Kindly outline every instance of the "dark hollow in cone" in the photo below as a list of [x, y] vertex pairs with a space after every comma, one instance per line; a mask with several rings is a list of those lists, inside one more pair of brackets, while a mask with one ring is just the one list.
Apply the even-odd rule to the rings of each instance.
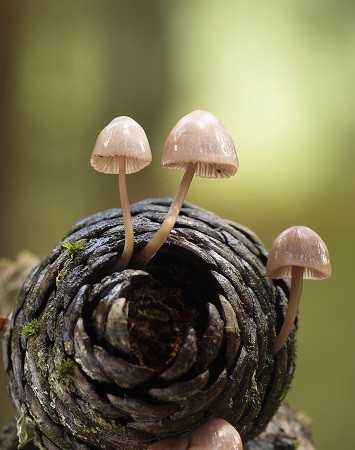
[[[10, 392], [17, 412], [17, 426], [21, 445], [31, 441], [41, 449], [144, 449], [151, 443], [166, 436], [188, 433], [210, 417], [222, 417], [236, 427], [245, 443], [261, 432], [277, 410], [289, 387], [295, 367], [295, 333], [273, 359], [270, 350], [280, 328], [287, 304], [288, 286], [282, 279], [274, 282], [267, 277], [265, 268], [267, 253], [259, 239], [250, 230], [186, 203], [168, 240], [145, 268], [132, 265], [121, 273], [113, 270], [124, 245], [124, 234], [121, 210], [115, 209], [95, 214], [78, 222], [49, 255], [30, 275], [24, 284], [17, 304], [10, 316], [3, 335], [4, 360], [9, 379]], [[151, 238], [163, 220], [170, 204], [170, 199], [151, 199], [133, 204], [132, 209], [136, 253]]]

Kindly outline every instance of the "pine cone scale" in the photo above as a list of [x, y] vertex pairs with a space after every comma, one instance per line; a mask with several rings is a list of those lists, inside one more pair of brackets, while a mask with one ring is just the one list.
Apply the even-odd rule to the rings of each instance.
[[190, 328], [183, 343], [177, 356], [174, 362], [170, 367], [160, 374], [160, 378], [165, 380], [170, 381], [174, 380], [188, 371], [196, 362], [198, 357], [197, 338], [195, 330], [192, 328]]
[[207, 408], [210, 403], [217, 397], [218, 397], [225, 388], [227, 381], [227, 372], [225, 369], [219, 376], [215, 382], [209, 388], [200, 390], [194, 395], [193, 399], [188, 401], [183, 407], [183, 408], [171, 416], [172, 419], [178, 419], [192, 415], [197, 413]]
[[123, 397], [119, 397], [111, 394], [108, 394], [107, 396], [110, 402], [124, 414], [127, 414], [139, 420], [159, 420], [170, 416], [175, 413], [178, 409], [178, 405], [173, 404], [169, 404], [155, 405], [153, 409], [150, 404], [140, 400], [127, 398]]

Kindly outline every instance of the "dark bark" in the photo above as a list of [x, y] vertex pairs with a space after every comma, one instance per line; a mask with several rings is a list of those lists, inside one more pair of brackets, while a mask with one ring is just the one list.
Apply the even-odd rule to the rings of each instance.
[[[310, 429], [306, 423], [294, 415], [287, 405], [283, 404], [275, 415], [265, 431], [251, 441], [245, 446], [245, 450], [293, 450], [297, 448], [299, 450], [314, 450]], [[3, 450], [17, 450], [18, 442], [16, 434], [16, 426], [14, 421], [6, 427], [1, 430], [0, 437], [0, 448]], [[36, 450], [36, 447], [31, 444], [29, 444], [22, 448], [25, 450]]]

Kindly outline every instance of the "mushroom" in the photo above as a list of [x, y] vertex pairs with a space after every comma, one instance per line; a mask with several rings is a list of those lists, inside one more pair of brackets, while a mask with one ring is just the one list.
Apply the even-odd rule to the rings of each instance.
[[198, 450], [213, 450], [217, 449], [224, 450], [243, 450], [243, 446], [241, 438], [238, 432], [233, 426], [223, 419], [219, 418], [210, 419], [201, 426], [188, 435], [178, 438], [168, 438], [154, 444], [147, 449], [150, 450], [187, 450], [191, 449]]
[[179, 188], [164, 220], [159, 229], [148, 243], [137, 255], [137, 261], [144, 266], [156, 253], [166, 240], [175, 224], [184, 200], [194, 175], [207, 178], [226, 178], [235, 174], [238, 167], [238, 161], [234, 145], [231, 137], [227, 130], [213, 114], [202, 110], [197, 110], [188, 114], [179, 120], [173, 128], [166, 139], [163, 149], [161, 163], [162, 167], [177, 169], [185, 172]]
[[118, 271], [125, 269], [129, 263], [133, 252], [134, 240], [134, 236], [126, 183], [126, 174], [136, 173], [151, 163], [152, 157], [149, 143], [146, 135], [142, 127], [135, 121], [129, 117], [125, 116], [121, 116], [114, 119], [102, 130], [97, 139], [90, 160], [92, 167], [97, 171], [109, 174], [118, 174], [119, 188], [122, 212], [125, 234], [125, 242], [123, 251], [116, 267]]
[[287, 229], [276, 238], [270, 250], [266, 268], [269, 277], [273, 279], [284, 278], [284, 277], [292, 279], [287, 311], [279, 334], [272, 348], [272, 355], [276, 354], [281, 348], [285, 342], [291, 331], [297, 315], [302, 289], [303, 279], [310, 279], [319, 280], [328, 278], [331, 274], [331, 268], [328, 250], [324, 242], [314, 231], [307, 227], [301, 226], [294, 226]]

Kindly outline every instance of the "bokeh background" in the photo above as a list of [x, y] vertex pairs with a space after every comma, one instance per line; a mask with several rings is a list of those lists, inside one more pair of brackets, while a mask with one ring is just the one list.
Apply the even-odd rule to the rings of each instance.
[[[298, 368], [288, 399], [294, 409], [304, 411], [311, 417], [317, 449], [352, 450], [355, 400], [354, 331], [355, 304], [354, 291], [355, 163], [355, 2], [347, 0], [250, 1], [206, 0], [73, 0], [0, 1], [0, 218], [0, 255], [12, 258], [23, 248], [42, 256], [46, 255], [77, 219], [100, 210], [119, 206], [116, 177], [96, 173], [89, 165], [89, 157], [98, 132], [117, 115], [130, 115], [143, 126], [151, 143], [154, 160], [151, 166], [127, 181], [132, 202], [150, 196], [173, 196], [182, 174], [160, 168], [160, 152], [167, 133], [180, 117], [195, 109], [205, 109], [217, 115], [231, 133], [236, 143], [240, 162], [239, 173], [231, 180], [194, 179], [187, 199], [222, 216], [239, 222], [253, 229], [268, 247], [283, 229], [295, 224], [304, 224], [316, 230], [328, 244], [333, 264], [333, 276], [329, 281], [305, 283], [300, 315]], [[2, 383], [0, 418], [3, 425], [13, 414]]]

